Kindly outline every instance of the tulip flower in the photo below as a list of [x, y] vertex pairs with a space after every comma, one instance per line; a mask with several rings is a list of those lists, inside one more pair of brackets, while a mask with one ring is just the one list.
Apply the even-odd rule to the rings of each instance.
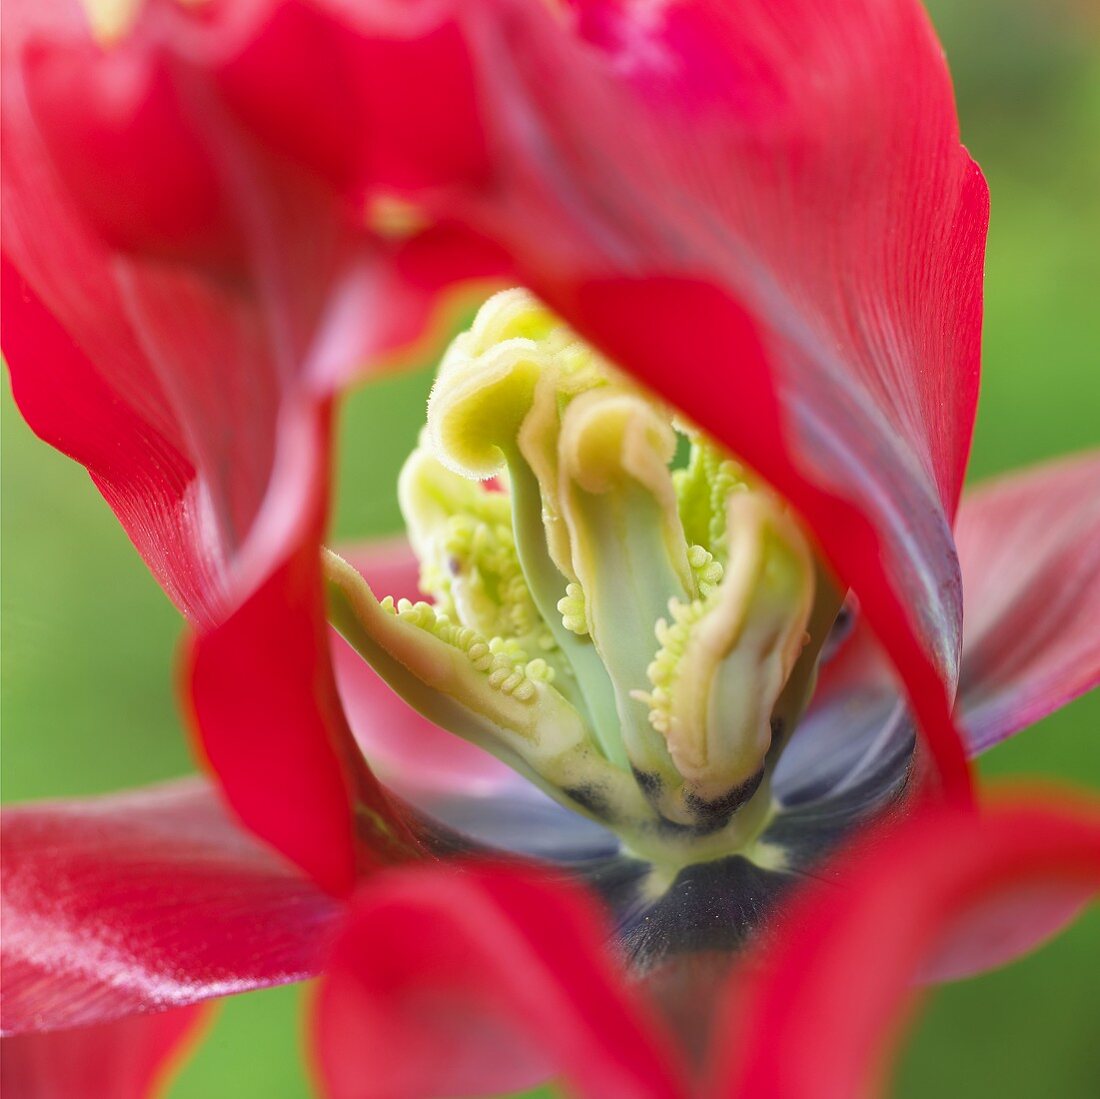
[[[394, 1022], [393, 1058], [438, 1047], [440, 1071], [382, 1094], [493, 1091], [559, 1068], [593, 1094], [679, 1095], [682, 1071], [594, 945], [603, 934], [562, 877], [589, 883], [612, 913], [619, 951], [661, 1002], [707, 1007], [731, 956], [783, 932], [787, 897], [850, 833], [912, 813], [891, 841], [927, 860], [947, 834], [978, 837], [904, 942], [872, 918], [885, 904], [856, 853], [805, 980], [835, 974], [851, 921], [871, 920], [892, 963], [867, 1002], [892, 1007], [932, 927], [999, 895], [1018, 876], [1037, 889], [1005, 935], [965, 938], [929, 972], [969, 973], [1025, 951], [1066, 921], [1095, 887], [1093, 812], [1038, 803], [988, 818], [975, 806], [968, 760], [1096, 683], [1100, 660], [1089, 609], [1100, 610], [1098, 456], [1079, 456], [980, 489], [958, 507], [977, 394], [986, 185], [960, 143], [944, 60], [922, 10], [909, 0], [727, 4], [481, 0], [403, 5], [261, 0], [183, 5], [153, 0], [137, 7], [9, 4], [4, 33], [4, 338], [17, 404], [37, 434], [83, 464], [191, 628], [184, 674], [188, 710], [212, 777], [89, 802], [12, 808], [5, 825], [5, 1026], [33, 1057], [41, 1032], [103, 1026], [100, 1052], [145, 1012], [152, 1050], [167, 1054], [188, 1027], [156, 1024], [189, 1004], [330, 970], [318, 1010], [322, 1071], [334, 1096], [362, 1086], [355, 1037], [408, 990], [401, 952], [412, 944], [461, 973], [444, 1006], [482, 995], [531, 1027], [541, 1017], [510, 966], [563, 1006], [551, 1055], [529, 1035], [505, 1058], [460, 1035], [414, 1044]], [[411, 543], [323, 553], [334, 398], [347, 383], [387, 364], [430, 324], [439, 294], [487, 277], [528, 288], [492, 297], [444, 358], [424, 434], [399, 487]], [[874, 1045], [873, 1019], [843, 1047], [842, 1082]], [[1041, 838], [1018, 868], [1002, 855], [1027, 820]], [[749, 1051], [723, 1076], [769, 1094]], [[394, 947], [392, 965], [361, 946], [377, 929]], [[696, 1044], [708, 1025], [681, 1013], [678, 1039]], [[454, 873], [439, 864], [473, 855], [498, 868]], [[407, 1001], [435, 1018], [431, 981]], [[805, 1094], [776, 1075], [770, 1094]], [[766, 981], [754, 1011], [776, 1011]]]

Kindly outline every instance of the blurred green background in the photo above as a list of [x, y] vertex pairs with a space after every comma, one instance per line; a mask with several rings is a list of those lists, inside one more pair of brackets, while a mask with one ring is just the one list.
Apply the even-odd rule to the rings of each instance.
[[[974, 478], [1100, 442], [1100, 20], [1086, 0], [971, 0], [965, 5], [939, 0], [931, 6], [956, 77], [964, 137], [986, 171], [994, 201], [988, 266], [984, 388], [971, 471]], [[5, 381], [2, 414], [2, 695], [4, 800], [88, 794], [164, 779], [193, 769], [173, 699], [172, 669], [180, 622], [80, 469], [34, 439], [17, 416]], [[1100, 964], [1100, 912], [1095, 907], [1066, 934], [1040, 952], [1006, 970], [944, 988], [933, 997], [905, 1047], [896, 1076], [897, 1096], [1093, 1099], [1100, 1079], [1096, 977]], [[300, 1048], [300, 989], [250, 994], [227, 1001], [209, 1038], [168, 1091], [172, 1099], [228, 1096], [297, 1099], [311, 1094]], [[425, 371], [362, 388], [344, 407], [336, 535], [384, 532], [399, 528], [393, 478], [418, 429], [431, 372]], [[1100, 789], [1100, 697], [1094, 693], [999, 749], [981, 763], [990, 778], [1039, 772]], [[846, 1010], [842, 988], [835, 1009]]]

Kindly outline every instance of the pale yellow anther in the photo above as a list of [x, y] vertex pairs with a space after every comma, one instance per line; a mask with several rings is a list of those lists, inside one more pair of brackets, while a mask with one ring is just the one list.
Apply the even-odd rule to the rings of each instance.
[[712, 593], [721, 581], [724, 574], [724, 568], [711, 552], [698, 544], [692, 544], [688, 550], [688, 561], [695, 579], [696, 588], [700, 597], [705, 599]]
[[370, 197], [366, 205], [365, 220], [368, 227], [375, 235], [391, 241], [402, 241], [423, 231], [430, 223], [424, 213], [414, 204], [396, 195], [376, 194]]
[[731, 492], [748, 490], [749, 482], [746, 473], [738, 463], [693, 427], [681, 424], [681, 429], [691, 441], [690, 459], [687, 467], [676, 471], [674, 477], [682, 522], [688, 540], [708, 550], [721, 563], [725, 555], [725, 535], [728, 498]]
[[443, 466], [426, 444], [426, 435], [422, 433], [420, 444], [406, 460], [398, 480], [398, 499], [411, 543], [421, 561], [431, 555], [453, 517], [463, 516], [483, 522], [510, 524], [510, 510], [507, 497], [502, 494], [487, 492], [484, 486]]
[[527, 660], [514, 640], [480, 638], [473, 630], [456, 625], [429, 604], [387, 598], [379, 602], [354, 568], [328, 551], [323, 555], [330, 619], [343, 635], [393, 688], [431, 720], [502, 758], [550, 794], [581, 812], [591, 812], [586, 804], [572, 802], [569, 791], [580, 788], [597, 791], [612, 819], [628, 825], [644, 818], [645, 800], [630, 778], [596, 751], [582, 717], [552, 685], [555, 670], [542, 658]]
[[584, 593], [579, 583], [571, 582], [566, 585], [566, 594], [557, 602], [557, 609], [561, 615], [564, 627], [572, 633], [579, 636], [585, 636], [590, 632], [588, 623]]
[[[134, 26], [147, 0], [80, 0], [81, 6], [84, 8], [92, 35], [100, 45], [109, 46], [126, 36]], [[185, 8], [198, 9], [209, 4], [212, 0], [175, 0], [179, 6]]]
[[728, 560], [721, 580], [709, 596], [690, 603], [670, 603], [670, 619], [658, 622], [656, 633], [660, 648], [648, 671], [653, 690], [636, 695], [651, 707], [650, 721], [664, 736], [677, 769], [704, 796], [717, 796], [752, 777], [762, 764], [771, 740], [770, 717], [801, 652], [814, 600], [814, 572], [811, 551], [797, 524], [780, 501], [764, 489], [730, 493], [727, 503]]

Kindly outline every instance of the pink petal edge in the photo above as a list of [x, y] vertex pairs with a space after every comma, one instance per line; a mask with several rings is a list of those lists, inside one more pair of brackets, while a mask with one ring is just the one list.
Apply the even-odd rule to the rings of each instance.
[[202, 780], [188, 779], [123, 794], [65, 802], [28, 803], [4, 808], [2, 839], [2, 1027], [5, 1034], [99, 1024], [137, 1013], [162, 1010], [252, 989], [299, 980], [317, 973], [339, 907], [309, 880], [239, 827], [225, 811], [214, 789]]
[[1100, 684], [1100, 452], [1092, 451], [1013, 473], [981, 485], [964, 496], [955, 531], [963, 572], [965, 605], [963, 661], [959, 700], [971, 753], [979, 754]]

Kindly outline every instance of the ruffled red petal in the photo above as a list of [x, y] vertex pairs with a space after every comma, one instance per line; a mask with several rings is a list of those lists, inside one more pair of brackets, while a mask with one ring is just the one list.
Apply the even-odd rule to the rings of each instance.
[[553, 1073], [564, 1077], [572, 1093], [592, 1099], [662, 1099], [685, 1094], [664, 1038], [606, 954], [607, 929], [589, 900], [573, 886], [525, 871], [471, 865], [444, 869], [410, 868], [376, 877], [354, 900], [352, 914], [338, 940], [318, 995], [314, 1034], [321, 1073], [331, 1099], [425, 1099], [440, 1095], [485, 1095], [527, 1086]]
[[111, 797], [12, 806], [4, 809], [2, 839], [2, 1028], [6, 1034], [97, 1024], [137, 1013], [159, 1011], [246, 990], [295, 981], [318, 972], [339, 906], [313, 884], [233, 822], [208, 783], [187, 780]]

